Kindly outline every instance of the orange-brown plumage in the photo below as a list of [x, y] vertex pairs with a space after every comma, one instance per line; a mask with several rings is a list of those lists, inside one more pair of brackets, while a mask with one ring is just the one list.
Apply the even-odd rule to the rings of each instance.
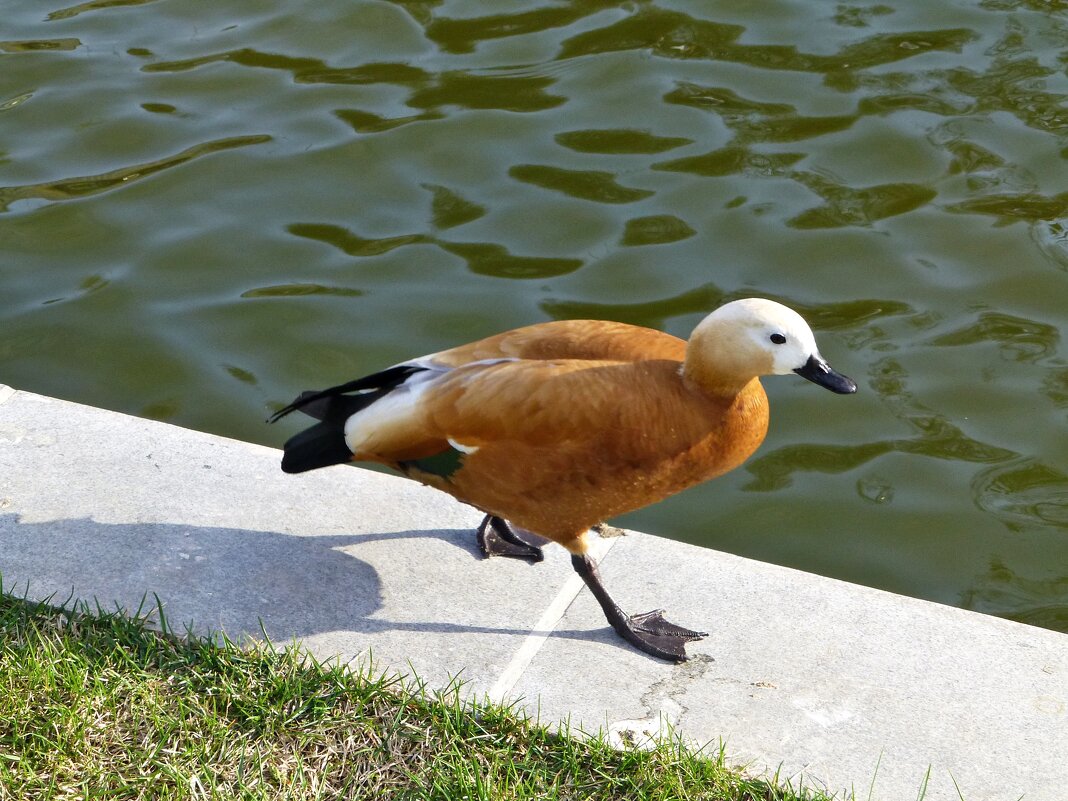
[[[357, 450], [355, 458], [382, 462], [397, 467], [416, 450], [440, 451], [450, 447], [449, 440], [475, 450], [463, 457], [460, 468], [447, 477], [408, 467], [409, 475], [489, 512], [581, 552], [585, 546], [579, 535], [602, 520], [645, 506], [736, 467], [758, 447], [767, 431], [768, 413], [765, 392], [755, 378], [734, 398], [709, 397], [683, 379], [680, 360], [617, 361], [565, 359], [545, 361], [524, 360], [456, 370], [427, 390], [422, 400], [423, 413], [392, 442], [375, 441], [375, 450]], [[413, 450], [412, 443], [426, 444]]]
[[[701, 635], [667, 622], [659, 613], [626, 617], [607, 595], [587, 554], [586, 531], [598, 522], [645, 506], [737, 467], [757, 449], [767, 432], [769, 411], [759, 376], [793, 371], [837, 392], [855, 392], [855, 384], [826, 366], [807, 325], [794, 311], [770, 301], [747, 299], [722, 306], [698, 325], [688, 342], [655, 330], [605, 321], [558, 321], [524, 327], [397, 365], [372, 376], [320, 392], [306, 393], [275, 417], [300, 408], [323, 422], [287, 441], [283, 469], [295, 472], [349, 460], [380, 462], [487, 512], [479, 537], [486, 553], [539, 558], [540, 551], [517, 535], [508, 522], [564, 545], [617, 631], [644, 651], [666, 658], [685, 659], [682, 643]], [[487, 525], [497, 531], [504, 550], [491, 551], [483, 538]]]
[[481, 360], [500, 358], [514, 358], [538, 360], [565, 359], [633, 361], [662, 358], [682, 360], [685, 353], [686, 341], [660, 331], [616, 322], [595, 320], [567, 320], [536, 324], [508, 331], [437, 353], [430, 357], [441, 364], [456, 367]]

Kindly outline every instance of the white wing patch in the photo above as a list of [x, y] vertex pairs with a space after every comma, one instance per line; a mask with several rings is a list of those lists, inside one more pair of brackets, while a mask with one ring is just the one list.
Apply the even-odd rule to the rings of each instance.
[[468, 455], [476, 453], [480, 447], [476, 446], [465, 445], [452, 438], [446, 438], [449, 445], [456, 450]]
[[[424, 368], [415, 373], [385, 396], [349, 417], [345, 424], [345, 440], [348, 447], [355, 453], [365, 450], [365, 444], [374, 439], [376, 433], [405, 423], [419, 416], [422, 396], [428, 387], [455, 368], [435, 363], [432, 355], [401, 363]], [[519, 360], [511, 357], [481, 360], [464, 365], [465, 368], [487, 366]], [[473, 453], [479, 448], [449, 440], [451, 446], [465, 454]]]
[[[400, 424], [417, 413], [418, 406], [422, 395], [430, 384], [450, 370], [439, 365], [419, 364], [427, 369], [415, 373], [385, 396], [352, 415], [346, 421], [344, 431], [346, 444], [353, 453], [358, 453], [369, 439], [374, 438], [375, 432]], [[413, 361], [404, 364], [417, 364]]]
[[349, 417], [345, 424], [344, 432], [346, 444], [354, 454], [365, 450], [365, 443], [374, 437], [376, 432], [400, 424], [415, 413], [422, 390], [426, 385], [425, 381], [422, 387], [413, 391], [401, 392], [396, 390]]

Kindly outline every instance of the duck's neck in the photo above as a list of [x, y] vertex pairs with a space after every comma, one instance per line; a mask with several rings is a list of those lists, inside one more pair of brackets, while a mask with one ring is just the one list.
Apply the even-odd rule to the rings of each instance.
[[728, 328], [706, 319], [691, 335], [687, 348], [682, 370], [683, 379], [688, 385], [713, 398], [731, 401], [761, 374], [766, 373], [768, 366], [761, 359], [764, 354], [754, 355], [751, 350], [739, 344]]

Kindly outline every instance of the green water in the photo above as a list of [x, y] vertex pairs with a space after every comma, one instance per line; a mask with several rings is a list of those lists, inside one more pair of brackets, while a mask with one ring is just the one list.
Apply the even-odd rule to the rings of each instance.
[[760, 294], [791, 304], [811, 320], [826, 358], [861, 385], [857, 396], [838, 397], [791, 376], [767, 380], [773, 420], [766, 444], [743, 469], [623, 520], [633, 527], [807, 570], [1068, 631], [1068, 363], [1061, 334], [1068, 311], [1068, 6], [1063, 0], [832, 2], [437, 2], [430, 0], [240, 3], [185, 0], [4, 3], [0, 24], [0, 383], [278, 447], [297, 424], [263, 425], [267, 413], [302, 389], [337, 383], [407, 358], [514, 326], [555, 318], [599, 317], [657, 326], [682, 336], [723, 299]]

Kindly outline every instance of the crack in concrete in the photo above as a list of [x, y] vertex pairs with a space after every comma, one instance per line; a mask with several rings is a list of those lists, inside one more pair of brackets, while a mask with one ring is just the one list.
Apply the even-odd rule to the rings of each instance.
[[642, 718], [617, 721], [608, 725], [608, 739], [615, 746], [621, 748], [651, 748], [660, 740], [670, 736], [680, 728], [681, 722], [689, 708], [680, 700], [694, 683], [704, 678], [715, 662], [714, 658], [706, 654], [699, 654], [673, 667], [670, 673], [650, 686], [641, 696], [640, 703], [648, 716]]

